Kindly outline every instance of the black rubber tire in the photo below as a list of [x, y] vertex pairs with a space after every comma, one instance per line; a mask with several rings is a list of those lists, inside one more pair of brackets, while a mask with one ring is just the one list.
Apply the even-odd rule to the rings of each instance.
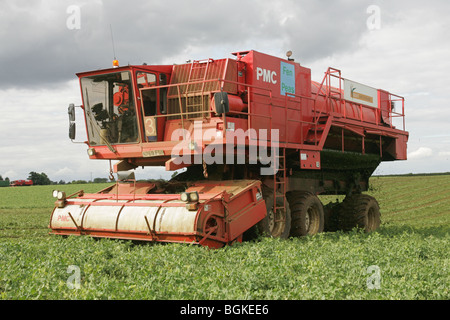
[[380, 226], [381, 220], [381, 215], [379, 205], [375, 198], [371, 196], [363, 194], [355, 194], [345, 198], [338, 210], [338, 229], [345, 231], [349, 231], [355, 228], [360, 228], [367, 232], [375, 231]]
[[277, 214], [273, 214], [274, 199], [274, 195], [272, 190], [267, 188], [263, 188], [263, 195], [266, 203], [267, 213], [265, 218], [258, 222], [256, 226], [258, 234], [265, 236], [284, 239], [287, 239], [289, 236], [291, 225], [291, 218], [289, 206], [288, 201], [283, 201], [281, 194], [278, 194], [277, 199], [277, 207], [283, 207], [283, 202], [285, 203], [285, 210], [281, 209], [277, 209]]
[[323, 231], [324, 227], [324, 211], [323, 206], [319, 198], [311, 192], [303, 191], [292, 191], [287, 196], [291, 210], [291, 227], [290, 236], [296, 237], [308, 235], [314, 235]]
[[324, 210], [324, 231], [327, 232], [334, 232], [338, 230], [338, 216], [341, 205], [342, 207], [342, 202], [331, 202], [326, 205], [323, 206]]

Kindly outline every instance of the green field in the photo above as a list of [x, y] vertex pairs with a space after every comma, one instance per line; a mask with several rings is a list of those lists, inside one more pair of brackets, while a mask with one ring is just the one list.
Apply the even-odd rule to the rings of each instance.
[[[103, 239], [98, 241], [88, 237], [60, 237], [48, 235], [48, 224], [54, 200], [51, 195], [54, 186], [43, 186], [0, 188], [0, 299], [211, 299], [272, 299], [384, 299], [404, 300], [409, 299], [450, 299], [449, 287], [450, 279], [449, 259], [450, 245], [450, 175], [437, 176], [373, 177], [370, 194], [379, 200], [382, 216], [382, 225], [378, 231], [368, 234], [359, 231], [323, 233], [316, 236], [283, 240], [265, 238], [215, 250], [191, 245], [171, 244], [135, 244], [131, 242]], [[100, 190], [104, 184], [58, 186], [69, 194], [80, 189], [90, 192]], [[323, 197], [324, 204], [335, 197]]]

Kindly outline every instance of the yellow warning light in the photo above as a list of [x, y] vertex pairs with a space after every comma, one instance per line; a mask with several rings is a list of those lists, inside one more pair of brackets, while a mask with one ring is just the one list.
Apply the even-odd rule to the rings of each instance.
[[114, 59], [116, 60], [113, 60], [113, 67], [115, 68], [119, 67], [119, 63], [118, 60]]

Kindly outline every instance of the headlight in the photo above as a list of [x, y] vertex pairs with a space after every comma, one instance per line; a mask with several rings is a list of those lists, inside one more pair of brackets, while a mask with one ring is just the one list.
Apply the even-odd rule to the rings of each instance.
[[58, 191], [57, 194], [57, 199], [59, 200], [63, 200], [67, 197], [66, 196], [65, 192], [61, 191]]
[[199, 200], [199, 196], [198, 192], [194, 191], [196, 192], [193, 192], [189, 193], [189, 197], [191, 202], [197, 202]]
[[185, 192], [181, 193], [180, 197], [182, 201], [187, 202], [189, 201], [189, 194]]
[[53, 190], [52, 195], [54, 198], [57, 198], [58, 194], [58, 190]]
[[87, 152], [89, 156], [94, 156], [95, 154], [96, 153], [94, 148], [89, 148]]
[[199, 200], [199, 195], [197, 191], [193, 191], [195, 192], [185, 192], [181, 193], [180, 198], [182, 201], [187, 202], [198, 202]]

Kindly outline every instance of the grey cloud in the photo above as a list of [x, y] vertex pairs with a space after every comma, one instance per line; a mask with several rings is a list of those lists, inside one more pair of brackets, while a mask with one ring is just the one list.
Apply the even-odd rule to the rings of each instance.
[[[265, 48], [273, 46], [272, 51], [278, 53], [291, 49], [300, 60], [309, 61], [338, 52], [355, 50], [360, 35], [367, 31], [365, 25], [367, 15], [365, 10], [371, 1], [296, 1], [292, 0], [278, 1], [253, 0], [249, 1], [178, 1], [164, 0], [142, 1], [61, 1], [7, 1], [3, 3], [3, 12], [0, 24], [2, 43], [8, 43], [0, 50], [0, 85], [4, 88], [19, 86], [36, 87], [46, 86], [62, 81], [73, 79], [76, 72], [109, 67], [113, 57], [110, 30], [112, 25], [116, 54], [123, 64], [158, 63], [173, 56], [178, 57], [188, 46], [195, 47], [200, 53], [204, 47], [205, 55], [216, 47], [232, 50], [258, 49], [259, 45]], [[66, 24], [71, 15], [66, 10], [71, 5], [80, 6], [80, 29], [70, 30]], [[191, 57], [186, 55], [185, 59], [201, 59], [209, 56]], [[242, 47], [250, 44], [256, 47]], [[223, 52], [224, 57], [231, 52]]]

